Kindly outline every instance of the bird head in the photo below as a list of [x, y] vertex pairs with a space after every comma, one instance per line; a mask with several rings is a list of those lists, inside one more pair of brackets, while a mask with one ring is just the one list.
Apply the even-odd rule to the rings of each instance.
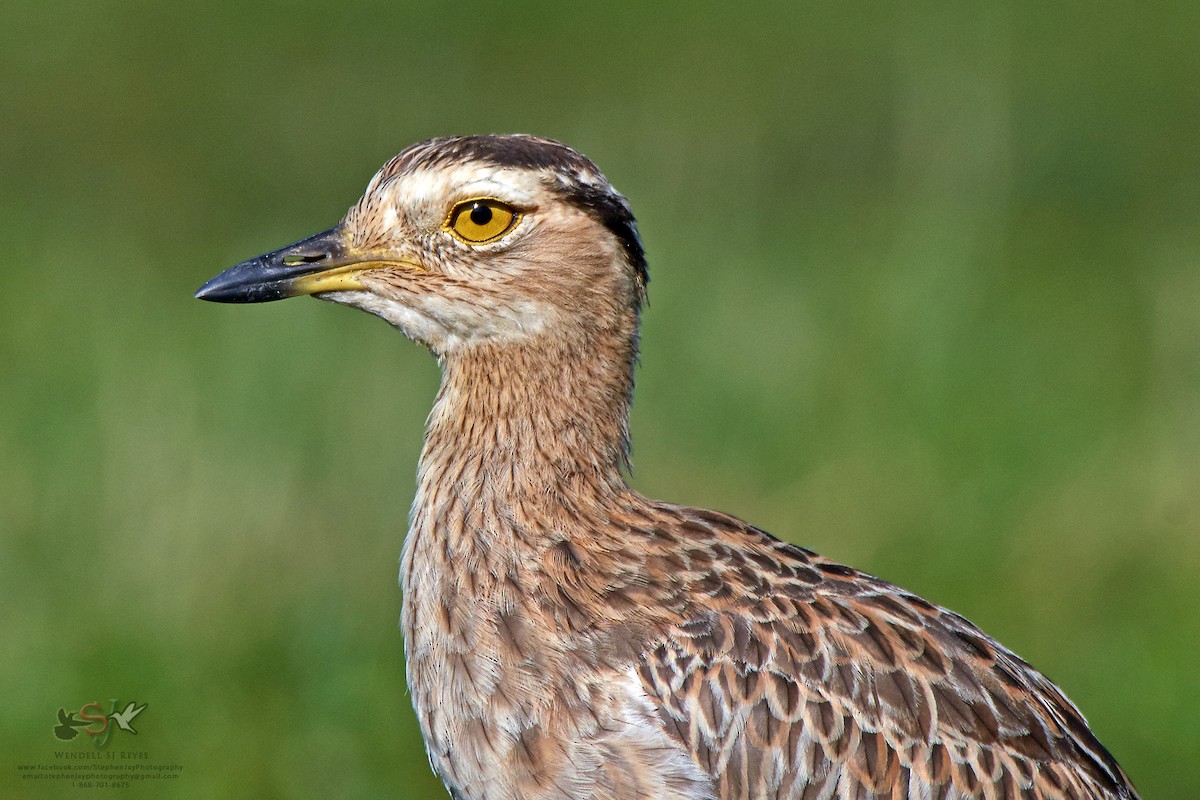
[[620, 330], [636, 337], [637, 314], [644, 299], [647, 277], [644, 253], [630, 206], [589, 159], [556, 141], [521, 135], [435, 138], [409, 147], [384, 165], [370, 181], [363, 196], [334, 228], [229, 268], [206, 283], [195, 296], [217, 302], [263, 302], [307, 294], [370, 311], [442, 356], [483, 343], [518, 341], [538, 336], [592, 336]]

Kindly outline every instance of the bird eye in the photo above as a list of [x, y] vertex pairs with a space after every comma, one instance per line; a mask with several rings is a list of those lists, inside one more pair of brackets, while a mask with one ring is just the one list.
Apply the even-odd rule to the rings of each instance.
[[470, 244], [479, 244], [489, 242], [499, 238], [513, 228], [520, 219], [520, 214], [510, 206], [500, 201], [488, 198], [481, 198], [461, 202], [455, 205], [447, 220], [445, 228], [462, 240]]

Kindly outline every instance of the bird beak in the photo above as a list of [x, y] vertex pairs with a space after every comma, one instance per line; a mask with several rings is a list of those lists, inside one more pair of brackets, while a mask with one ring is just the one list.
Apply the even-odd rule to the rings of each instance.
[[340, 225], [277, 250], [237, 264], [209, 280], [195, 294], [196, 298], [215, 302], [238, 303], [266, 302], [295, 296], [363, 289], [356, 276], [368, 270], [398, 263], [367, 254], [354, 252], [347, 246], [347, 239]]

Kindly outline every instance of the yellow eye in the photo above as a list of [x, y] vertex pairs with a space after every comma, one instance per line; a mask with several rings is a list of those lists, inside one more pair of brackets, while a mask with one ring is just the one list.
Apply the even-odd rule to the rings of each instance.
[[500, 201], [488, 198], [481, 198], [461, 202], [454, 206], [444, 226], [462, 240], [471, 244], [479, 244], [489, 242], [499, 238], [513, 228], [520, 219], [520, 215], [517, 210]]

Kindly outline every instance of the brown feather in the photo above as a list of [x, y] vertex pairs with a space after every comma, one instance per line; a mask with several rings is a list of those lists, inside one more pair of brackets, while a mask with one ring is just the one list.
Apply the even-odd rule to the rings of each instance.
[[[1042, 675], [961, 617], [890, 584], [783, 542], [726, 514], [647, 500], [627, 486], [628, 416], [647, 275], [644, 252], [628, 205], [590, 161], [564, 145], [537, 138], [487, 136], [429, 140], [402, 152], [382, 169], [340, 227], [348, 251], [375, 265], [354, 277], [361, 290], [332, 291], [323, 297], [377, 313], [435, 352], [444, 375], [429, 422], [401, 574], [409, 685], [433, 766], [460, 800], [777, 800], [871, 798], [1136, 798], [1129, 780], [1063, 694]], [[445, 226], [453, 207], [474, 196], [510, 203], [521, 222], [497, 241], [473, 245], [451, 236]]]

